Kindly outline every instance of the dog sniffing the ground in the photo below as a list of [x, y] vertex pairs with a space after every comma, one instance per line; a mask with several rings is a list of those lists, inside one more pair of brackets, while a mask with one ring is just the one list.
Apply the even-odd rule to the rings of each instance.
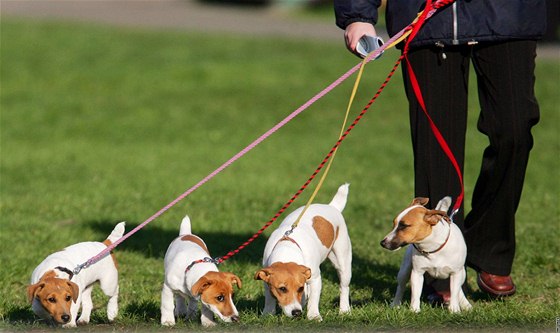
[[[175, 317], [184, 316], [188, 319], [194, 318], [198, 309], [198, 299], [202, 303], [200, 320], [203, 326], [207, 327], [216, 325], [214, 314], [225, 322], [239, 322], [238, 312], [233, 302], [233, 284], [240, 288], [242, 284], [240, 279], [232, 273], [226, 272], [219, 272], [217, 266], [213, 261], [205, 244], [201, 238], [191, 233], [191, 225], [189, 217], [185, 216], [181, 224], [179, 235], [170, 245], [166, 253], [164, 261], [165, 269], [165, 278], [161, 294], [161, 324], [167, 326], [175, 326]], [[185, 299], [189, 301], [185, 306]]]
[[447, 214], [451, 201], [451, 197], [446, 197], [439, 201], [434, 211], [424, 207], [428, 202], [428, 198], [415, 198], [409, 207], [398, 214], [393, 223], [393, 230], [380, 242], [383, 247], [390, 250], [397, 250], [404, 246], [410, 244], [403, 259], [397, 278], [398, 284], [392, 306], [400, 306], [406, 284], [410, 278], [411, 292], [411, 301], [410, 306], [412, 311], [420, 312], [420, 299], [423, 286], [425, 272], [437, 279], [450, 279], [450, 292], [449, 311], [454, 312], [471, 309], [471, 305], [466, 298], [463, 292], [462, 287], [466, 277], [465, 263], [467, 251], [466, 245], [461, 231], [450, 219]]
[[268, 240], [264, 251], [263, 262], [264, 268], [256, 272], [255, 279], [264, 281], [265, 293], [265, 303], [263, 314], [275, 314], [277, 303], [287, 317], [292, 317], [302, 316], [303, 305], [307, 302], [307, 319], [322, 320], [319, 310], [319, 302], [322, 285], [320, 270], [320, 264], [328, 257], [333, 264], [337, 271], [340, 282], [340, 313], [350, 312], [349, 287], [351, 276], [352, 248], [345, 221], [342, 212], [346, 204], [349, 184], [340, 186], [335, 196], [329, 204], [311, 204], [291, 234], [286, 235], [305, 207], [301, 207], [287, 216], [278, 228], [273, 232]]
[[[103, 242], [85, 242], [74, 244], [45, 258], [34, 270], [31, 277], [31, 284], [27, 289], [28, 298], [35, 314], [53, 324], [65, 327], [74, 327], [78, 324], [87, 324], [90, 320], [90, 316], [93, 306], [91, 295], [94, 283], [99, 281], [101, 289], [109, 298], [107, 306], [107, 316], [109, 321], [113, 321], [118, 312], [118, 296], [119, 292], [117, 263], [113, 254], [105, 257], [87, 269], [83, 269], [75, 276], [71, 270], [96, 255], [123, 236], [125, 228], [125, 221], [117, 224], [107, 239]], [[80, 318], [76, 319], [80, 306], [81, 310]]]

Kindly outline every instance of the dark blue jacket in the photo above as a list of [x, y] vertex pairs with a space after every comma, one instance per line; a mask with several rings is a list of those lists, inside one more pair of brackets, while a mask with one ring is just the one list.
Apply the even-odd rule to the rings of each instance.
[[[471, 42], [502, 41], [520, 39], [527, 39], [531, 40], [540, 39], [546, 29], [546, 0], [458, 0], [452, 4], [439, 10], [426, 22], [415, 39], [411, 44], [412, 47], [419, 46], [433, 45], [437, 42], [447, 45], [460, 45]], [[334, 0], [334, 5], [336, 17], [336, 24], [343, 29], [351, 23], [359, 21], [376, 24], [378, 19], [377, 12], [382, 0]], [[387, 0], [386, 17], [387, 31], [391, 37], [411, 23], [424, 6], [426, 0]]]

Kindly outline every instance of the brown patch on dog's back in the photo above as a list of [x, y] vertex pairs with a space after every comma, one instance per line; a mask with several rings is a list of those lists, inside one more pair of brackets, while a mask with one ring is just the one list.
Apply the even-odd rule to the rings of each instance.
[[[115, 254], [111, 250], [111, 257], [116, 268], [118, 269], [118, 265]], [[109, 239], [107, 239], [102, 242], [105, 246], [109, 247], [112, 243]]]
[[182, 237], [181, 238], [182, 241], [189, 241], [194, 243], [201, 247], [206, 253], [210, 255], [208, 250], [204, 242], [200, 238], [196, 236], [191, 234], [192, 235], [186, 235]]
[[322, 244], [327, 248], [331, 248], [335, 240], [338, 235], [338, 230], [335, 230], [331, 222], [320, 216], [315, 216], [312, 220], [313, 222], [312, 226]]

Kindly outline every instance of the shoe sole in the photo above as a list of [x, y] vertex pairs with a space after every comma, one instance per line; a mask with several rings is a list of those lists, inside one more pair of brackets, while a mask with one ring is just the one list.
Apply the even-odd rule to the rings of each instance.
[[484, 282], [479, 276], [477, 279], [477, 283], [480, 289], [489, 294], [495, 297], [505, 297], [513, 295], [516, 291], [516, 289], [515, 284], [512, 289], [507, 291], [498, 291], [493, 289], [486, 284]]

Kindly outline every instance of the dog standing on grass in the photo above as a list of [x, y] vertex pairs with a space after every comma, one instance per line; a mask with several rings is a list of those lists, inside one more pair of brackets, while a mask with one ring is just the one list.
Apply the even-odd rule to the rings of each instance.
[[462, 286], [466, 278], [465, 263], [467, 251], [466, 245], [461, 231], [450, 219], [447, 214], [451, 201], [451, 197], [446, 197], [439, 201], [434, 211], [424, 207], [428, 202], [428, 198], [415, 198], [409, 207], [402, 211], [395, 219], [393, 223], [394, 229], [380, 242], [383, 247], [393, 251], [410, 244], [403, 259], [397, 278], [398, 284], [392, 306], [400, 306], [406, 284], [410, 279], [411, 291], [411, 301], [410, 306], [412, 311], [420, 312], [420, 300], [425, 272], [437, 279], [450, 279], [450, 294], [449, 311], [454, 312], [471, 309], [471, 305], [463, 293]]
[[[217, 266], [211, 259], [208, 249], [202, 239], [191, 233], [191, 225], [189, 217], [185, 216], [181, 224], [179, 235], [170, 245], [166, 253], [164, 261], [165, 269], [165, 276], [161, 296], [161, 324], [165, 326], [175, 326], [175, 316], [185, 316], [187, 320], [194, 318], [198, 309], [198, 299], [202, 303], [200, 320], [203, 326], [207, 327], [216, 325], [214, 314], [225, 322], [239, 322], [238, 312], [233, 302], [233, 284], [240, 288], [242, 284], [240, 279], [234, 274], [227, 272], [219, 272]], [[185, 307], [185, 299], [189, 301]]]
[[320, 269], [320, 264], [328, 257], [337, 271], [340, 282], [340, 313], [350, 312], [349, 287], [351, 276], [352, 248], [345, 221], [342, 212], [346, 204], [349, 184], [341, 185], [329, 205], [317, 204], [310, 205], [297, 226], [290, 235], [286, 235], [305, 207], [299, 208], [287, 216], [278, 228], [273, 232], [268, 240], [264, 251], [263, 262], [264, 268], [256, 272], [255, 279], [264, 281], [265, 293], [265, 303], [263, 314], [275, 314], [277, 302], [285, 315], [289, 317], [297, 317], [302, 315], [302, 306], [307, 301], [307, 319], [322, 320], [319, 310], [319, 302], [322, 285]]
[[[52, 254], [45, 258], [34, 270], [31, 277], [31, 284], [27, 289], [28, 298], [32, 305], [32, 309], [35, 314], [55, 325], [61, 325], [65, 327], [74, 327], [78, 324], [87, 324], [90, 320], [90, 316], [93, 306], [91, 295], [94, 283], [98, 281], [103, 292], [110, 297], [107, 306], [107, 316], [109, 321], [113, 321], [118, 314], [118, 296], [119, 292], [117, 263], [114, 255], [104, 257], [92, 266], [81, 271], [77, 276], [70, 270], [91, 258], [122, 237], [125, 230], [125, 221], [117, 224], [107, 239], [103, 242], [84, 242], [69, 246], [61, 251]], [[80, 318], [76, 319], [80, 306], [81, 310]]]

